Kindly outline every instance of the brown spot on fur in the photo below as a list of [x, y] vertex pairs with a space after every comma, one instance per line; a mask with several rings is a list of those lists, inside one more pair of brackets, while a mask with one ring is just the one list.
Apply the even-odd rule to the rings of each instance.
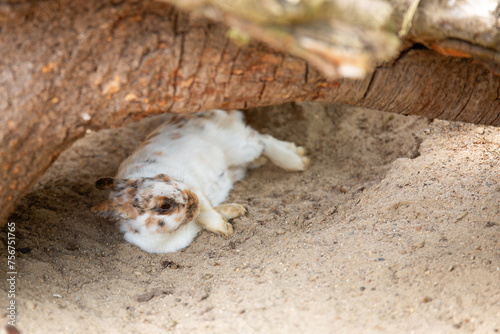
[[145, 222], [145, 227], [149, 229], [150, 228], [154, 226], [157, 226], [160, 220], [154, 217], [148, 217]]
[[126, 195], [121, 193], [121, 194], [117, 196], [114, 198], [116, 203], [119, 205], [120, 205], [124, 204], [127, 200], [126, 196], [124, 196]]
[[112, 213], [114, 209], [113, 200], [109, 199], [105, 201], [104, 202], [92, 207], [91, 210], [96, 213], [104, 214], [108, 214]]
[[139, 232], [139, 230], [134, 228], [130, 225], [127, 226], [128, 231], [134, 234], [138, 234]]
[[145, 213], [137, 199], [137, 193], [139, 184], [139, 180], [129, 180], [127, 183], [128, 188], [127, 188], [126, 192], [122, 198], [125, 198], [121, 202], [123, 203], [121, 207], [116, 211], [119, 211], [123, 217], [125, 217], [128, 219], [136, 219], [139, 214]]
[[170, 137], [171, 140], [176, 140], [181, 138], [182, 136], [182, 134], [178, 132], [175, 132], [171, 134]]
[[169, 183], [173, 180], [170, 177], [165, 174], [160, 174], [156, 176], [153, 179], [159, 180], [167, 183]]
[[126, 187], [132, 187], [136, 189], [137, 189], [138, 185], [138, 183], [139, 183], [137, 179], [129, 179], [126, 183]]
[[160, 151], [156, 151], [151, 154], [154, 156], [166, 156], [166, 154], [164, 152]]
[[131, 184], [129, 188], [128, 188], [126, 193], [127, 197], [127, 200], [130, 201], [134, 199], [137, 193], [137, 188], [138, 186], [136, 181], [135, 183]]
[[155, 130], [155, 131], [149, 134], [145, 139], [145, 141], [148, 141], [157, 136], [160, 134], [160, 131]]
[[151, 140], [147, 139], [145, 140], [140, 144], [139, 148], [142, 148], [150, 144], [151, 144]]
[[196, 194], [189, 190], [186, 190], [181, 193], [186, 196], [187, 196], [187, 201], [185, 209], [185, 218], [183, 222], [183, 224], [184, 224], [188, 223], [194, 219], [195, 219], [199, 212], [199, 202], [198, 198]]
[[149, 204], [153, 197], [153, 193], [151, 189], [145, 189], [140, 195], [141, 198], [143, 198], [143, 205], [144, 207], [148, 207], [150, 206]]
[[166, 122], [166, 124], [176, 125], [178, 124], [185, 123], [188, 119], [192, 118], [192, 116], [184, 114], [176, 114], [178, 115], [174, 115], [171, 119]]
[[136, 219], [137, 217], [137, 213], [132, 203], [130, 202], [126, 202], [125, 204], [121, 206], [116, 210], [118, 214], [122, 217], [126, 219]]
[[145, 222], [145, 225], [147, 229], [151, 228], [151, 229], [156, 227], [156, 232], [159, 233], [170, 233], [174, 231], [170, 227], [165, 225], [163, 221], [163, 220], [156, 218], [152, 217], [148, 217]]
[[141, 205], [141, 204], [138, 199], [139, 198], [134, 198], [132, 202], [133, 203], [132, 205], [133, 207], [139, 215], [141, 215], [145, 213], [145, 211]]

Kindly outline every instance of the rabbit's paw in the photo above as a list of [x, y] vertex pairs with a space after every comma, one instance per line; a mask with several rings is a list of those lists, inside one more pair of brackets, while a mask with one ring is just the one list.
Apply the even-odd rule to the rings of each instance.
[[227, 237], [231, 236], [233, 232], [232, 226], [221, 213], [218, 212], [217, 209], [212, 206], [210, 202], [206, 196], [200, 194], [199, 198], [200, 202], [200, 210], [199, 214], [196, 219], [199, 224], [208, 231], [222, 234]]
[[310, 159], [306, 156], [305, 148], [298, 146], [291, 142], [282, 141], [268, 135], [263, 135], [263, 142], [265, 146], [263, 154], [276, 165], [288, 171], [303, 171], [310, 165]]
[[234, 203], [229, 203], [231, 204], [223, 204], [215, 208], [216, 211], [221, 214], [224, 218], [228, 220], [244, 215], [246, 212], [246, 210], [242, 205]]

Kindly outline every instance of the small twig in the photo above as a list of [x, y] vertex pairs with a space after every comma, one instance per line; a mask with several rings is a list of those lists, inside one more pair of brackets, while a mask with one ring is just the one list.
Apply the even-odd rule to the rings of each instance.
[[468, 215], [468, 212], [464, 212], [463, 214], [456, 219], [454, 223], [456, 223], [463, 219], [464, 218]]

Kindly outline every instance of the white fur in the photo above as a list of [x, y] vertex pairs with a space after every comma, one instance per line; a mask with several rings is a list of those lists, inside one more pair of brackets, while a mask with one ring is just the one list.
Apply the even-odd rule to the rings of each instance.
[[[195, 220], [194, 220], [189, 223], [182, 226], [172, 234], [166, 234], [150, 233], [145, 229], [139, 234], [132, 233], [126, 230], [123, 230], [125, 240], [136, 245], [144, 251], [152, 253], [166, 253], [175, 252], [184, 248], [187, 247], [202, 228]], [[137, 225], [142, 223], [138, 222]]]
[[[124, 161], [120, 167], [116, 178], [122, 182], [118, 190], [111, 193], [110, 198], [114, 211], [118, 210], [121, 227], [126, 240], [149, 252], [160, 253], [177, 251], [189, 245], [202, 228], [229, 236], [232, 232], [232, 228], [225, 218], [233, 218], [244, 213], [245, 209], [239, 205], [223, 205], [217, 208], [227, 197], [234, 183], [243, 178], [247, 169], [263, 164], [265, 159], [256, 160], [262, 155], [280, 167], [292, 171], [304, 170], [310, 161], [304, 155], [304, 149], [288, 142], [280, 141], [268, 135], [262, 135], [245, 125], [243, 114], [238, 111], [211, 110], [198, 114], [186, 115], [182, 118], [176, 116], [156, 129], [134, 153]], [[185, 211], [168, 214], [152, 214], [153, 204], [143, 204], [148, 207], [132, 219], [120, 209], [124, 205], [130, 205], [132, 200], [138, 206], [145, 201], [146, 194], [153, 195], [153, 202], [158, 198], [171, 198], [180, 209], [187, 205], [185, 193], [188, 189], [197, 196], [199, 212], [195, 218], [184, 224], [178, 223]], [[144, 180], [136, 194], [139, 198], [124, 200], [129, 186], [124, 184], [128, 180]], [[146, 179], [156, 177], [160, 174], [166, 174], [173, 181], [167, 182]], [[146, 225], [147, 219], [153, 215], [162, 225]]]

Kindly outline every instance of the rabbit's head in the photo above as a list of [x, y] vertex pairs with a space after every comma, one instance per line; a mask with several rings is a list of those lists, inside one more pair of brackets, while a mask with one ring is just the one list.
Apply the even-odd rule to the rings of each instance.
[[95, 211], [106, 214], [120, 219], [132, 233], [138, 233], [145, 230], [158, 233], [171, 233], [175, 231], [181, 226], [188, 223], [197, 217], [199, 212], [199, 203], [197, 195], [180, 182], [172, 179], [163, 174], [152, 177], [143, 177], [135, 179], [117, 179], [108, 177], [99, 179], [96, 183], [97, 188], [103, 190], [111, 190], [110, 199], [92, 209]]

